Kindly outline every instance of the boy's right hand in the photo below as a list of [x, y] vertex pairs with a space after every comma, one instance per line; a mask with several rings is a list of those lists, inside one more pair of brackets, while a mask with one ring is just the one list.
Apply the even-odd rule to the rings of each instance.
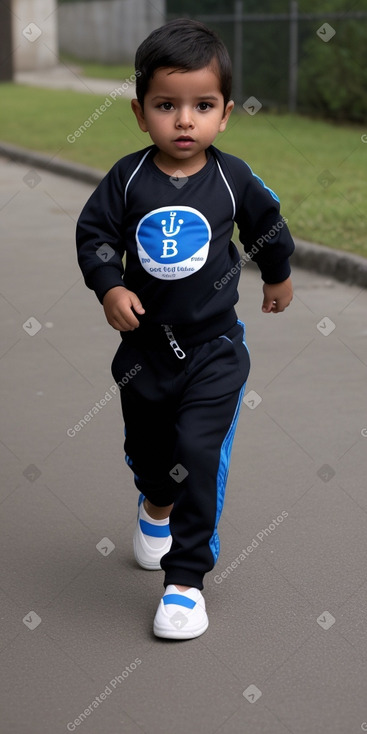
[[108, 323], [117, 330], [122, 331], [128, 331], [133, 330], [140, 325], [138, 320], [134, 314], [132, 308], [139, 314], [144, 314], [145, 310], [136, 294], [122, 286], [116, 286], [107, 291], [103, 299], [103, 306]]

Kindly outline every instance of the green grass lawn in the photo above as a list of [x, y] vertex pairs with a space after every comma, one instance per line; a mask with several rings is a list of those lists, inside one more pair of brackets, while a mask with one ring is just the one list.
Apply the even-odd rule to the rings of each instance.
[[[359, 254], [367, 257], [366, 224], [367, 179], [366, 174], [367, 145], [360, 140], [367, 130], [358, 127], [346, 126], [342, 127], [298, 116], [272, 114], [262, 110], [252, 117], [241, 111], [231, 116], [226, 132], [218, 136], [216, 143], [222, 150], [236, 155], [246, 160], [252, 168], [281, 198], [283, 215], [288, 218], [290, 228], [294, 236]], [[121, 157], [150, 144], [150, 138], [138, 129], [128, 101], [118, 99], [73, 143], [68, 142], [67, 136], [74, 133], [105, 100], [103, 96], [80, 94], [75, 92], [39, 89], [3, 83], [0, 87], [2, 115], [0, 139], [25, 147], [105, 170]]]

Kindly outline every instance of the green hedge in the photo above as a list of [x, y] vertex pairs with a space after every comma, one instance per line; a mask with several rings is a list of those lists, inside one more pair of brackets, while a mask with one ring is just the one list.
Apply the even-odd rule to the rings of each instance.
[[348, 120], [354, 122], [365, 122], [367, 115], [367, 19], [359, 21], [343, 21], [331, 22], [336, 31], [336, 35], [327, 43], [320, 41], [317, 36], [309, 39], [302, 49], [302, 56], [299, 71], [299, 109], [308, 112], [315, 112], [322, 116], [337, 120]]

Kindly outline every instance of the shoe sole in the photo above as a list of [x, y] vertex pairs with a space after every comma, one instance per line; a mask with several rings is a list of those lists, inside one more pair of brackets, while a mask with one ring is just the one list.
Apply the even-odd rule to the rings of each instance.
[[208, 619], [203, 625], [195, 630], [185, 632], [183, 629], [182, 631], [173, 629], [161, 628], [155, 624], [153, 626], [153, 631], [155, 636], [166, 639], [173, 639], [177, 640], [192, 639], [198, 637], [204, 633], [207, 629], [209, 625]]
[[145, 561], [142, 561], [139, 557], [135, 535], [134, 533], [133, 539], [133, 543], [134, 555], [135, 559], [140, 567], [146, 570], [162, 570], [160, 563], [159, 564], [159, 565], [155, 562], [150, 563]]

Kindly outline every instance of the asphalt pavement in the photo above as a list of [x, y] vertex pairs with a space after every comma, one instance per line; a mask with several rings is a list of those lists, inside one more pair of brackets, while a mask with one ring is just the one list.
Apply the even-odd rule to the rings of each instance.
[[206, 577], [204, 593], [210, 621], [208, 632], [194, 641], [176, 642], [154, 639], [151, 622], [163, 590], [163, 572], [145, 572], [133, 561], [132, 542], [138, 494], [123, 455], [123, 424], [110, 364], [121, 338], [107, 323], [95, 295], [86, 288], [76, 262], [74, 236], [76, 219], [93, 186], [0, 158], [1, 307], [2, 311], [0, 353], [2, 415], [0, 449], [3, 478], [0, 490], [1, 557], [0, 602], [1, 734], [57, 734], [74, 730], [87, 734], [188, 734], [356, 734], [367, 730], [367, 511], [366, 482], [367, 424], [366, 399], [367, 355], [367, 290], [293, 267], [294, 300], [284, 314], [266, 315], [261, 312], [262, 282], [255, 266], [243, 266], [237, 315], [246, 323], [252, 366], [235, 439], [225, 505], [220, 525], [221, 553], [215, 569]]

